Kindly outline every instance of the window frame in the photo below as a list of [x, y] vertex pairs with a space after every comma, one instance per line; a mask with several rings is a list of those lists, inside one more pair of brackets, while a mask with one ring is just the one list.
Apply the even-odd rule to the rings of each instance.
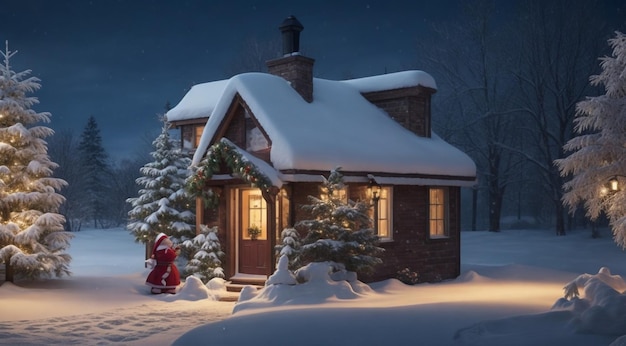
[[[381, 242], [389, 242], [393, 241], [393, 186], [380, 186], [380, 196], [378, 202], [378, 220], [372, 220], [377, 223], [377, 234]], [[387, 224], [386, 230], [387, 236], [381, 236], [381, 218], [383, 208], [381, 206], [383, 200], [387, 201], [386, 202], [386, 212], [387, 218], [382, 220], [386, 220]], [[386, 198], [383, 198], [383, 190], [386, 191]], [[372, 219], [374, 212], [372, 209]]]
[[202, 134], [203, 133], [206, 126], [207, 125], [194, 125], [193, 128], [193, 149], [197, 149], [199, 146], [199, 144]]
[[[248, 229], [254, 227], [258, 228], [261, 232], [254, 238], [260, 240], [267, 240], [267, 204], [262, 195], [259, 189], [240, 189], [241, 217], [241, 240], [251, 240], [253, 237], [248, 233]], [[253, 214], [258, 214], [257, 220], [260, 225], [253, 224]], [[257, 201], [260, 205], [256, 206], [251, 203], [253, 199]]]
[[[450, 239], [450, 222], [449, 218], [450, 202], [450, 197], [449, 188], [445, 186], [434, 186], [428, 188], [428, 230], [430, 239]], [[442, 201], [434, 201], [437, 203], [433, 203], [433, 198], [432, 191], [442, 191]], [[435, 231], [432, 222], [441, 223], [441, 226], [437, 225]], [[443, 214], [441, 215], [436, 215], [433, 219], [433, 209], [438, 214]], [[437, 232], [439, 228], [441, 228], [441, 232]]]

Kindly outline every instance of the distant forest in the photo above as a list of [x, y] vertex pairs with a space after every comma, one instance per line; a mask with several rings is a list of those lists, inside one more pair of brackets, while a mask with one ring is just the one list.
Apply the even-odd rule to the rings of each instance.
[[[551, 227], [559, 236], [576, 227], [591, 227], [582, 210], [571, 215], [562, 203], [564, 177], [560, 176], [553, 160], [565, 157], [564, 144], [574, 136], [573, 128], [577, 102], [603, 92], [589, 85], [589, 77], [600, 72], [599, 58], [611, 53], [607, 41], [617, 30], [626, 31], [626, 23], [617, 16], [607, 17], [607, 3], [600, 1], [520, 1], [503, 4], [497, 1], [467, 1], [465, 12], [456, 20], [433, 25], [428, 33], [413, 40], [417, 53], [414, 65], [406, 68], [424, 70], [436, 79], [438, 90], [432, 100], [433, 130], [440, 136], [469, 154], [477, 164], [479, 184], [474, 188], [463, 190], [462, 229], [498, 231], [512, 227]], [[150, 139], [146, 139], [145, 151], [138, 152], [136, 158], [112, 163], [104, 151], [92, 152], [93, 156], [103, 155], [104, 170], [93, 169], [98, 160], [92, 160], [90, 173], [85, 174], [76, 158], [86, 159], [87, 155], [79, 144], [89, 135], [87, 126], [81, 138], [69, 132], [55, 134], [50, 140], [50, 157], [61, 166], [54, 173], [71, 184], [61, 192], [67, 199], [62, 212], [73, 216], [68, 227], [75, 230], [89, 222], [89, 226], [104, 227], [125, 224], [129, 208], [126, 199], [137, 195], [138, 188], [134, 182], [139, 175], [139, 169], [150, 160]], [[245, 42], [241, 54], [242, 59], [233, 61], [229, 69], [233, 74], [250, 71], [266, 71], [264, 62], [276, 56], [277, 41], [254, 41]], [[83, 210], [95, 196], [102, 200], [102, 204], [87, 211]], [[91, 190], [86, 187], [88, 179], [100, 182], [102, 189]]]

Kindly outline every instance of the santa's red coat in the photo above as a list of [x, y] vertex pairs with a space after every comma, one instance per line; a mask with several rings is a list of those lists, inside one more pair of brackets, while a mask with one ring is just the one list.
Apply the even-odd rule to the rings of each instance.
[[170, 248], [166, 248], [154, 252], [154, 258], [157, 262], [156, 265], [149, 274], [146, 280], [146, 284], [154, 288], [167, 289], [176, 288], [180, 283], [180, 275], [177, 267], [173, 262], [177, 256], [176, 252]]

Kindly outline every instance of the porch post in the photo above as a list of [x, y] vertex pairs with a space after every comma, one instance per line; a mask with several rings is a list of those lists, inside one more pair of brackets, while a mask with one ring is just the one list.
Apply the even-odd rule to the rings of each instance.
[[277, 231], [276, 228], [276, 197], [279, 190], [275, 187], [271, 186], [268, 190], [261, 189], [264, 200], [265, 199], [267, 206], [267, 226], [269, 246], [270, 247], [269, 256], [270, 266], [268, 275], [272, 274], [275, 268], [276, 264], [276, 257], [275, 252]]
[[201, 226], [203, 219], [204, 221], [204, 205], [203, 201], [200, 197], [196, 197], [196, 211], [195, 209], [196, 215], [195, 224], [196, 234], [197, 236], [200, 232], [200, 224]]

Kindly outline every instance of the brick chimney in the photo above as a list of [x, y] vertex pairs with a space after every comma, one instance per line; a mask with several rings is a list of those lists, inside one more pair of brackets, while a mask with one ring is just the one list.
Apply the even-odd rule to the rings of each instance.
[[283, 78], [288, 81], [293, 88], [309, 103], [313, 101], [313, 71], [314, 59], [300, 55], [299, 49], [300, 33], [303, 29], [302, 24], [292, 15], [283, 21], [279, 28], [282, 34], [283, 45], [283, 57], [271, 60], [266, 62], [269, 73]]

